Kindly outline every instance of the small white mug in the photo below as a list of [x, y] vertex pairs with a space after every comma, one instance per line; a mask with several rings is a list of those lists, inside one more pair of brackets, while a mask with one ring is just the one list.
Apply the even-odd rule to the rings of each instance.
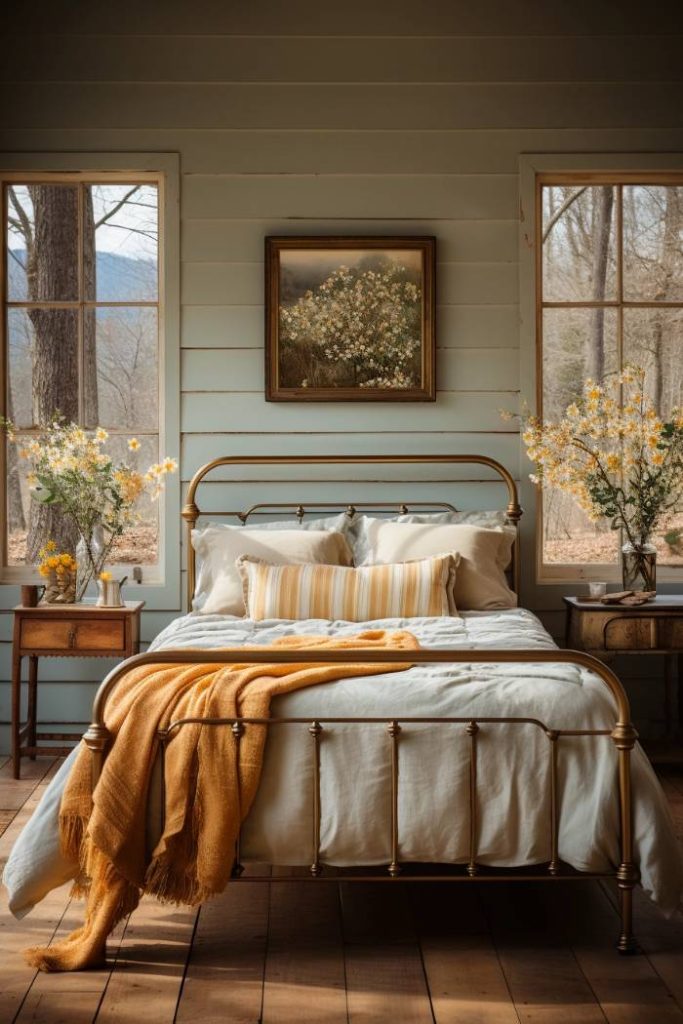
[[588, 587], [590, 598], [597, 599], [604, 597], [607, 592], [607, 582], [589, 582]]

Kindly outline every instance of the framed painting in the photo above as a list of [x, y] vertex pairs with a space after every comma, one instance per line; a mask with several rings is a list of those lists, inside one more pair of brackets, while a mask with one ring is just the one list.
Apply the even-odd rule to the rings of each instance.
[[266, 309], [266, 397], [268, 401], [434, 401], [435, 395], [435, 237], [394, 237], [290, 236], [266, 238], [265, 267]]

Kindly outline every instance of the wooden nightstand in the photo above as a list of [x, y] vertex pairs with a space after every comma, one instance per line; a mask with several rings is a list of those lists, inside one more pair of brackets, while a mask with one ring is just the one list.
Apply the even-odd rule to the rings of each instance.
[[[37, 733], [37, 705], [38, 659], [42, 657], [112, 657], [123, 659], [139, 652], [140, 614], [145, 602], [129, 602], [118, 608], [101, 608], [86, 604], [58, 605], [43, 604], [32, 607], [16, 606], [14, 610], [12, 677], [12, 753], [14, 778], [20, 778], [21, 757], [34, 757], [39, 754], [68, 754], [71, 748], [40, 745], [40, 741], [77, 741], [82, 737], [75, 733]], [[29, 658], [27, 721], [21, 725], [21, 669], [24, 656]]]
[[681, 654], [683, 650], [683, 595], [659, 595], [646, 604], [639, 606], [606, 605], [576, 597], [564, 597], [566, 608], [566, 648], [586, 651], [603, 660], [610, 660], [618, 654], [664, 655], [666, 668], [665, 685], [665, 715], [668, 733], [674, 725], [672, 719], [673, 693], [677, 690], [678, 706], [678, 728], [683, 730], [683, 680], [681, 676]]

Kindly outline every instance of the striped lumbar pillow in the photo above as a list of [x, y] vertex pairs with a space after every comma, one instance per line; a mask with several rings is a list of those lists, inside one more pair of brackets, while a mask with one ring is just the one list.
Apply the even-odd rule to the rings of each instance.
[[457, 614], [451, 597], [457, 559], [451, 553], [402, 563], [352, 568], [327, 564], [275, 565], [244, 555], [236, 562], [243, 580], [247, 614], [252, 620], [277, 619], [303, 620], [315, 618], [361, 622], [393, 617], [444, 616]]

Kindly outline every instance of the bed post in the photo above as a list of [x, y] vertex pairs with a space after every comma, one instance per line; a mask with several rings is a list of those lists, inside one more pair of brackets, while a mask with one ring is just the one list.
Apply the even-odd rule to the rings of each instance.
[[106, 749], [109, 743], [110, 733], [103, 723], [93, 721], [84, 735], [83, 740], [91, 752], [92, 756], [92, 790], [94, 790], [100, 777], [104, 761]]
[[631, 785], [631, 754], [637, 738], [637, 733], [632, 724], [619, 722], [611, 734], [618, 752], [618, 773], [621, 827], [620, 838], [620, 862], [616, 876], [620, 899], [621, 931], [617, 947], [620, 953], [626, 955], [637, 953], [637, 946], [633, 933], [633, 891], [639, 880], [639, 870], [633, 862], [632, 800]]
[[185, 542], [187, 546], [188, 552], [187, 589], [188, 601], [187, 605], [188, 611], [191, 610], [195, 587], [195, 560], [193, 556], [192, 545], [192, 531], [196, 525], [197, 520], [200, 514], [200, 510], [194, 501], [194, 490], [191, 497], [188, 497], [188, 502], [182, 507], [181, 516], [186, 524], [186, 535]]

